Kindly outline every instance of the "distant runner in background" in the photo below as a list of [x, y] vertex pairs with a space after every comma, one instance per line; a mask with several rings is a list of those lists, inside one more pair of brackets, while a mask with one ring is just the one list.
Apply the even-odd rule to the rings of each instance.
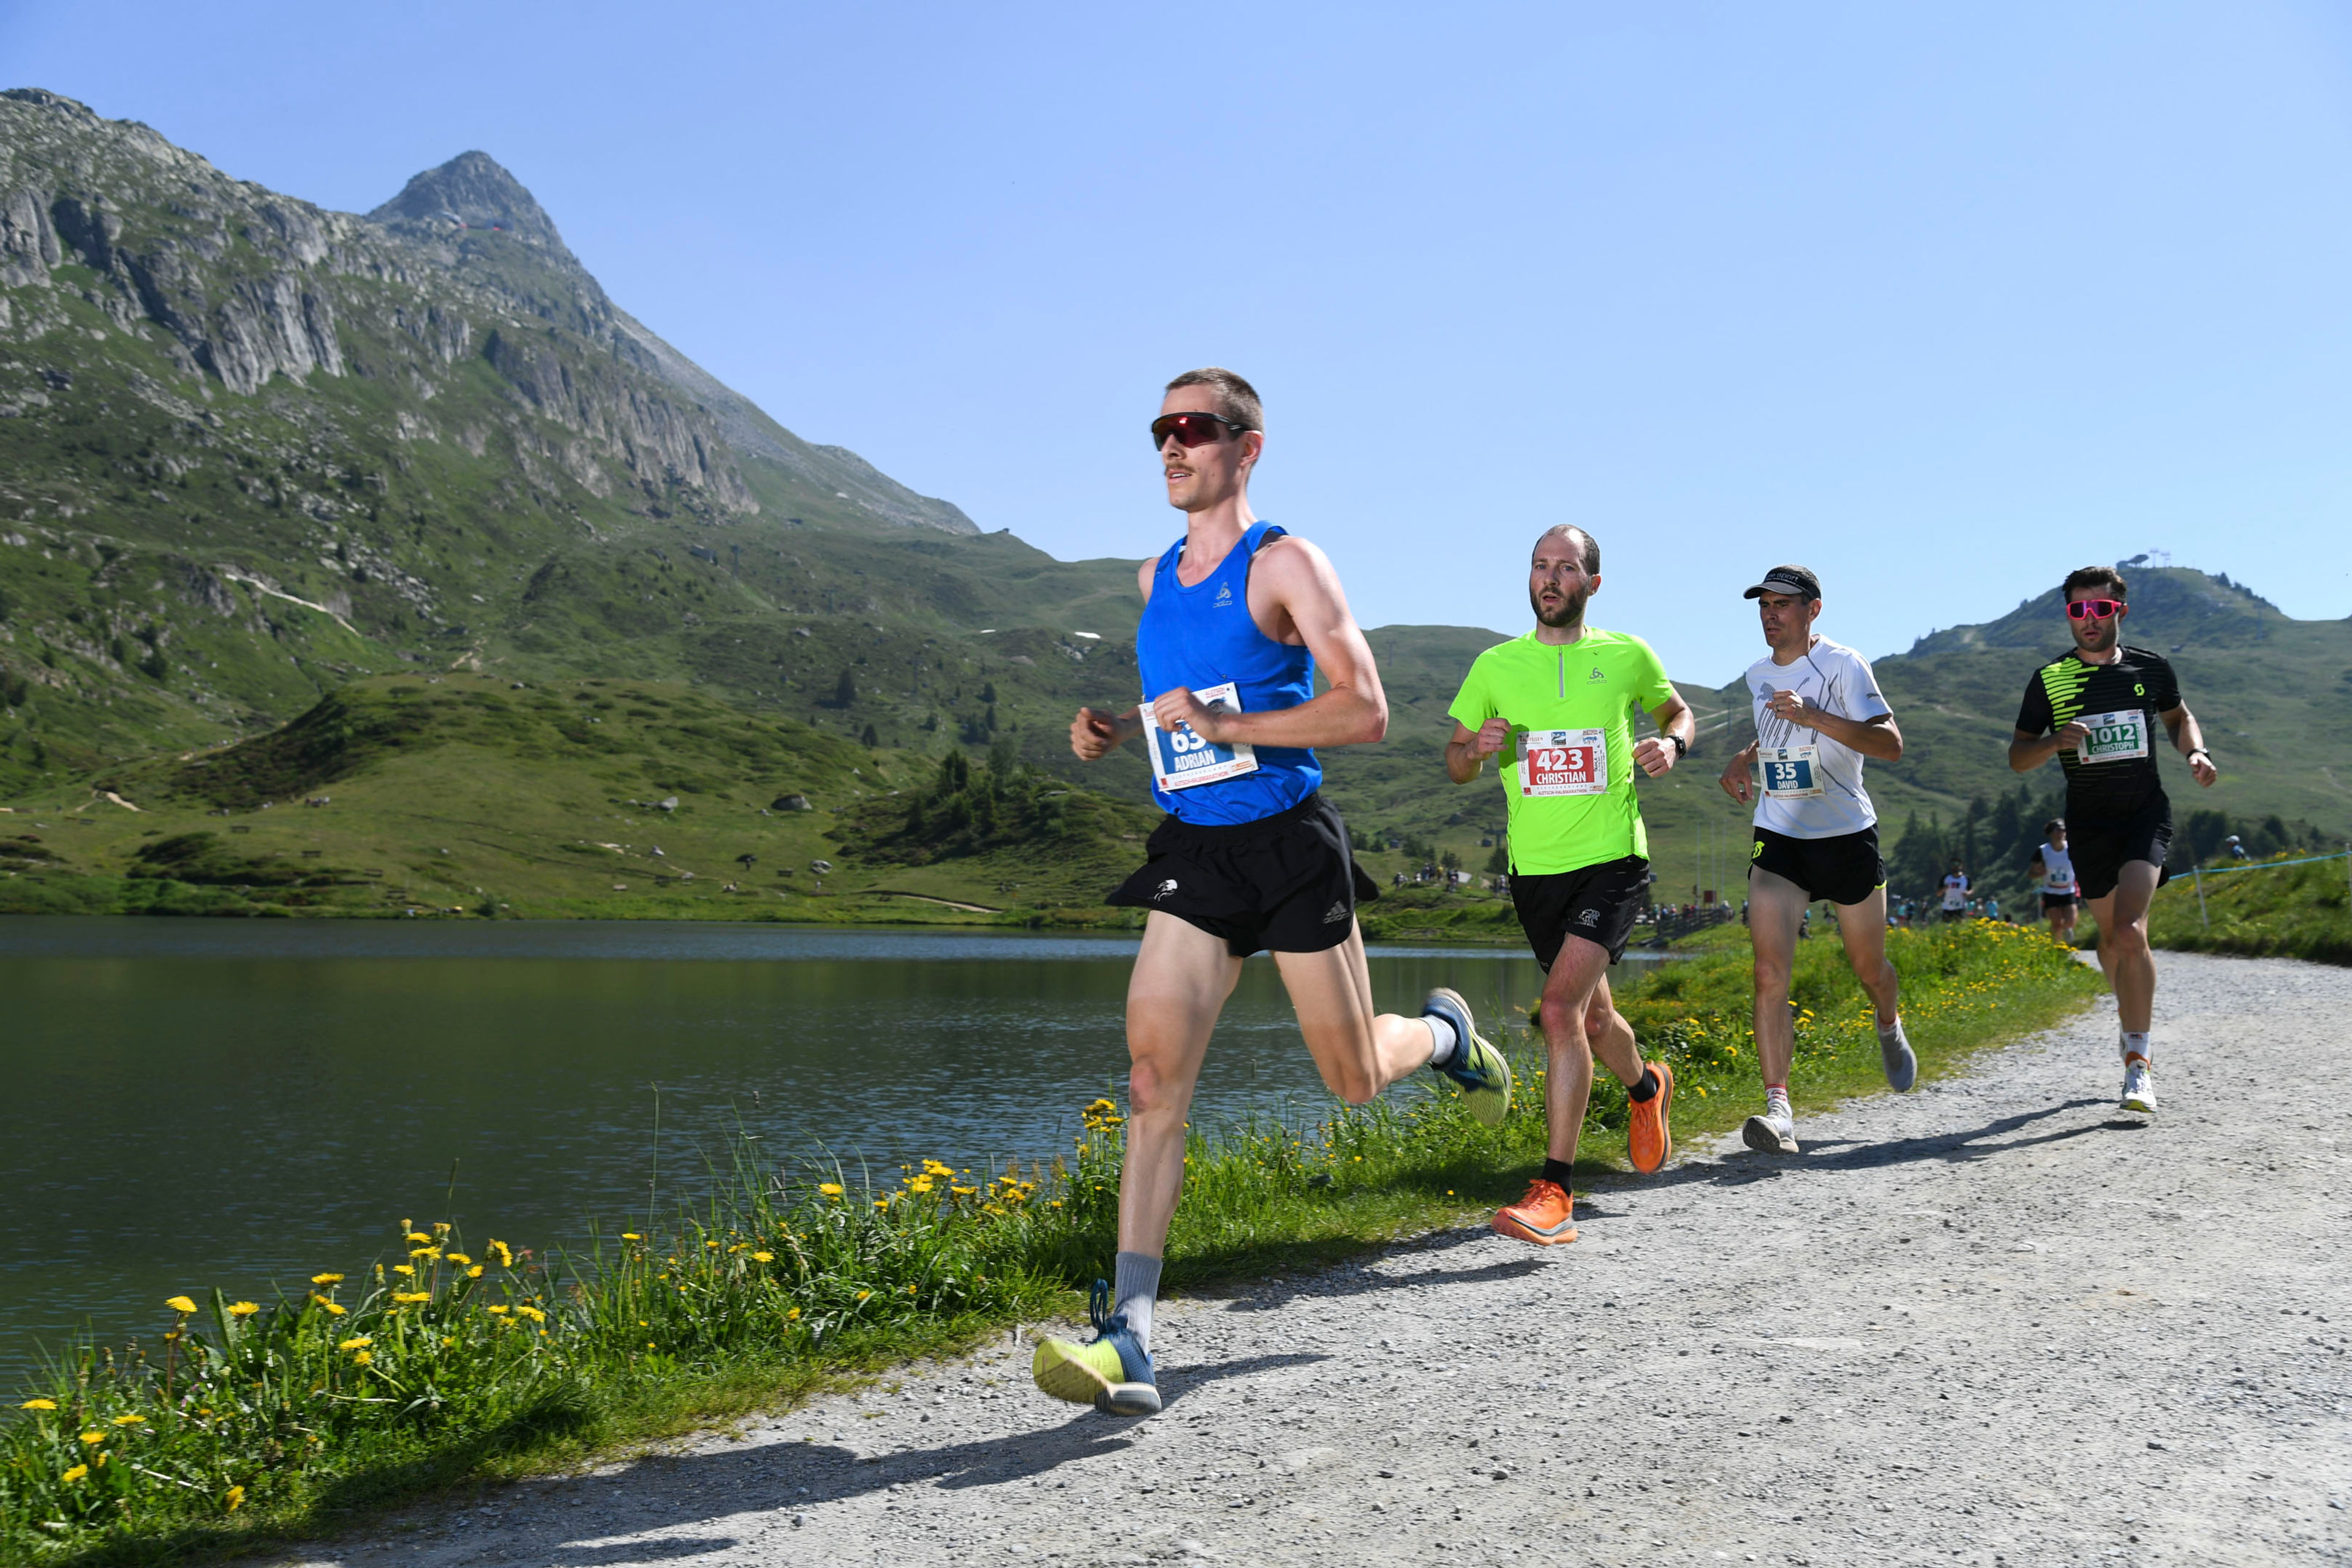
[[2156, 974], [2145, 929], [2147, 908], [2163, 878], [2172, 831], [2170, 809], [2151, 746], [2154, 714], [2201, 788], [2218, 777], [2197, 721], [2182, 702], [2176, 676], [2164, 657], [2120, 642], [2120, 624], [2128, 612], [2126, 581], [2115, 568], [2095, 565], [2071, 572], [2062, 586], [2074, 648], [2036, 671], [2028, 683], [2008, 753], [2012, 770], [2027, 773], [2058, 755], [2067, 781], [2065, 820], [2077, 884], [2098, 924], [2097, 957], [2117, 1001], [2124, 1072], [2120, 1106], [2129, 1111], [2154, 1113], [2150, 1034]]
[[[1499, 767], [1508, 810], [1509, 889], [1522, 929], [1547, 977], [1538, 1012], [1548, 1047], [1547, 1160], [1523, 1197], [1494, 1215], [1493, 1229], [1544, 1247], [1574, 1242], [1572, 1167], [1588, 1103], [1596, 1055], [1627, 1088], [1629, 1158], [1638, 1172], [1654, 1172], [1670, 1156], [1673, 1075], [1665, 1062], [1643, 1063], [1631, 1026], [1614, 1009], [1605, 971], [1620, 959], [1651, 885], [1646, 837], [1633, 785], [1634, 773], [1663, 776], [1687, 752], [1696, 723], [1648, 644], [1636, 637], [1586, 626], [1585, 604], [1601, 586], [1600, 546], [1580, 528], [1560, 525], [1535, 542], [1528, 588], [1537, 625], [1523, 636], [1479, 654], [1449, 710], [1457, 726], [1444, 753], [1448, 776], [1459, 785], [1476, 779], [1487, 757], [1508, 752]], [[1634, 721], [1649, 712], [1662, 735], [1635, 741]]]
[[2044, 827], [2045, 841], [2036, 851], [2028, 868], [2041, 886], [2042, 909], [2053, 938], [2072, 945], [2078, 915], [2079, 891], [2073, 863], [2067, 850], [2066, 823], [2063, 817], [2052, 819]]
[[[1789, 996], [1796, 942], [1806, 936], [1811, 902], [1819, 898], [1838, 908], [1836, 926], [1853, 973], [1872, 999], [1885, 1073], [1895, 1089], [1908, 1090], [1916, 1079], [1916, 1062], [1901, 1025], [1897, 973], [1885, 956], [1886, 896], [1874, 809], [1862, 782], [1865, 759], [1900, 760], [1903, 739], [1868, 664], [1859, 654], [1812, 631], [1822, 605], [1819, 578], [1804, 566], [1775, 566], [1744, 595], [1757, 602], [1762, 633], [1771, 651], [1747, 671], [1758, 739], [1728, 760], [1718, 784], [1736, 802], [1756, 802], [1749, 878], [1754, 976], [1754, 1025], [1766, 1106], [1742, 1126], [1743, 1142], [1761, 1152], [1798, 1153], [1789, 1086], [1795, 1044]], [[1751, 770], [1761, 768], [1760, 795]]]
[[1961, 858], [1955, 857], [1949, 862], [1948, 873], [1941, 880], [1941, 919], [1948, 923], [1966, 920], [1969, 910], [1969, 895], [1972, 883], [1963, 869]]
[[[1312, 747], [1379, 742], [1389, 713], [1374, 661], [1329, 562], [1316, 546], [1254, 518], [1245, 488], [1264, 444], [1261, 401], [1247, 381], [1227, 370], [1206, 368], [1172, 380], [1150, 429], [1170, 503], [1186, 514], [1186, 535], [1137, 574], [1145, 605], [1136, 641], [1146, 704], [1121, 713], [1081, 708], [1069, 731], [1074, 752], [1090, 762], [1131, 739], [1144, 739], [1165, 818], [1146, 843], [1147, 862], [1108, 900], [1149, 910], [1129, 990], [1126, 1024], [1132, 1062], [1114, 1283], [1097, 1280], [1090, 1312], [1097, 1335], [1085, 1345], [1050, 1337], [1037, 1346], [1032, 1374], [1043, 1393], [1118, 1415], [1146, 1415], [1161, 1408], [1149, 1348], [1165, 1242], [1183, 1180], [1186, 1115], [1213, 1026], [1251, 952], [1271, 950], [1323, 1083], [1353, 1105], [1426, 1066], [1459, 1083], [1477, 1120], [1497, 1125], [1507, 1109], [1512, 1079], [1503, 1058], [1475, 1032], [1468, 1005], [1451, 989], [1432, 992], [1419, 1018], [1375, 1014], [1355, 905], [1378, 890], [1353, 860], [1342, 818], [1318, 793], [1322, 772]], [[1314, 694], [1318, 661], [1328, 689]]]

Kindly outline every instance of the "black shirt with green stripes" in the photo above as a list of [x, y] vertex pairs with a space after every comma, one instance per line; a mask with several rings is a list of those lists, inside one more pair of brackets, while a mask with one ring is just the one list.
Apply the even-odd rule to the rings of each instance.
[[2128, 814], [2162, 791], [2156, 752], [2170, 741], [2159, 716], [2181, 705], [2177, 678], [2167, 659], [2150, 650], [2124, 645], [2111, 664], [2087, 664], [2072, 651], [2042, 666], [2029, 681], [2015, 727], [2020, 732], [2037, 737], [2079, 720], [2093, 726], [2093, 734], [2080, 748], [2064, 748], [2058, 752], [2067, 781], [2068, 813], [2106, 817]]

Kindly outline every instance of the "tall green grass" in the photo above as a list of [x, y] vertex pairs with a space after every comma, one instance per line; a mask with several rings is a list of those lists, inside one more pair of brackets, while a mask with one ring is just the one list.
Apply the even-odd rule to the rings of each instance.
[[2203, 910], [2200, 915], [2198, 880], [2178, 876], [2158, 892], [2150, 909], [2148, 927], [2151, 944], [2161, 948], [2252, 956], [2285, 956], [2340, 965], [2352, 964], [2352, 889], [2344, 858], [2270, 867], [2263, 862], [2242, 862], [2221, 874], [2202, 878]]
[[[1047, 1163], [975, 1172], [929, 1160], [853, 1177], [837, 1165], [772, 1168], [740, 1157], [692, 1210], [604, 1232], [579, 1256], [542, 1256], [493, 1238], [473, 1246], [446, 1224], [402, 1225], [387, 1258], [351, 1273], [323, 1270], [302, 1294], [263, 1304], [179, 1296], [159, 1305], [157, 1341], [119, 1349], [81, 1345], [62, 1355], [0, 1431], [0, 1552], [47, 1563], [156, 1560], [323, 1530], [406, 1497], [527, 1473], [789, 1397], [823, 1381], [1067, 1309], [1113, 1252], [1125, 1121], [1112, 1100], [1081, 1110], [1066, 1152]], [[1190, 1140], [1187, 1187], [1171, 1238], [1168, 1282], [1175, 1289], [1336, 1258], [1392, 1237], [1478, 1216], [1517, 1192], [1541, 1158], [1543, 1070], [1534, 1034], [1505, 1023], [1521, 1073], [1513, 1116], [1499, 1131], [1478, 1126], [1454, 1092], [1397, 1092], [1360, 1110], [1332, 1105]], [[2061, 947], [2033, 931], [1983, 923], [1893, 935], [1913, 1037], [1927, 1072], [1948, 1071], [1971, 1047], [2047, 1023], [2085, 1001], [2098, 983]], [[1746, 951], [1721, 944], [1626, 985], [1620, 999], [1650, 1054], [1676, 1067], [1678, 1133], [1686, 1142], [1735, 1122], [1756, 1089]], [[1811, 1105], [1878, 1080], [1868, 1010], [1832, 940], [1800, 948], [1797, 1094]], [[1585, 1165], [1598, 1174], [1622, 1150], [1624, 1097], [1604, 1073], [1587, 1131]]]

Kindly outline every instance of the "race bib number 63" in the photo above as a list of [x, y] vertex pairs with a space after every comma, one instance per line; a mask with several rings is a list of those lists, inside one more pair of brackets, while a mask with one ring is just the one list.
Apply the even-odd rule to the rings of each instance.
[[1599, 729], [1570, 731], [1529, 731], [1519, 734], [1520, 785], [1523, 796], [1600, 795], [1607, 790], [1609, 769], [1606, 731]]

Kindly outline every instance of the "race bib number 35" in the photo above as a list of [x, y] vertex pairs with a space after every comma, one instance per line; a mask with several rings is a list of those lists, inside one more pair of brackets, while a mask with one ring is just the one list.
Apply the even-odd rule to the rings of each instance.
[[1798, 799], [1822, 797], [1825, 792], [1820, 777], [1818, 750], [1816, 745], [1759, 749], [1759, 759], [1766, 795], [1777, 799]]
[[2078, 716], [2077, 721], [2091, 731], [2077, 748], [2081, 763], [2093, 763], [2121, 760], [2145, 758], [2149, 755], [2146, 711], [2134, 710]]
[[[1154, 779], [1162, 790], [1174, 791], [1195, 787], [1254, 772], [1259, 767], [1252, 747], [1246, 742], [1221, 745], [1202, 738], [1185, 724], [1169, 731], [1158, 726], [1148, 695], [1140, 710]], [[1192, 693], [1203, 706], [1217, 711], [1241, 711], [1236, 683], [1230, 681]]]
[[1570, 731], [1523, 731], [1519, 737], [1521, 794], [1525, 796], [1601, 795], [1607, 789], [1609, 772], [1606, 731], [1600, 729]]

